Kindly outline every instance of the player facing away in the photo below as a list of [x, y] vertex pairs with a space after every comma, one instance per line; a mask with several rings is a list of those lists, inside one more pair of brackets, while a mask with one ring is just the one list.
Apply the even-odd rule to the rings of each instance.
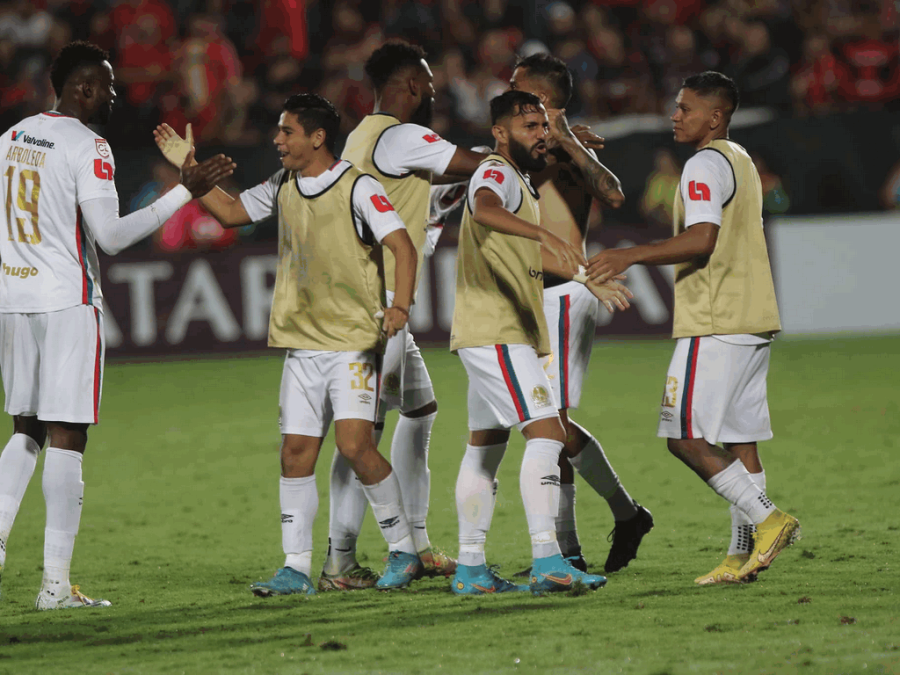
[[[554, 259], [542, 250], [544, 296], [544, 311], [547, 319], [552, 353], [548, 367], [548, 375], [560, 408], [559, 414], [566, 431], [566, 441], [560, 459], [560, 507], [556, 522], [557, 539], [563, 554], [576, 568], [587, 571], [576, 528], [574, 468], [594, 490], [607, 501], [615, 521], [611, 547], [604, 567], [606, 574], [618, 571], [635, 558], [643, 536], [654, 526], [650, 511], [635, 502], [624, 488], [596, 438], [569, 417], [569, 409], [579, 407], [583, 381], [589, 364], [601, 302], [585, 285], [553, 273]], [[619, 208], [625, 199], [618, 179], [586, 147], [602, 147], [602, 139], [581, 143], [567, 123], [565, 108], [571, 97], [573, 86], [572, 75], [562, 60], [543, 52], [523, 59], [516, 64], [510, 84], [511, 88], [536, 94], [548, 109], [550, 149], [547, 168], [530, 174], [540, 196], [541, 225], [584, 251], [592, 201], [595, 197], [608, 207]]]
[[[377, 586], [382, 589], [406, 587], [419, 569], [419, 560], [402, 505], [400, 487], [391, 466], [378, 452], [373, 439], [384, 342], [406, 326], [416, 272], [416, 251], [382, 184], [347, 161], [333, 156], [341, 118], [330, 102], [314, 93], [291, 96], [285, 103], [274, 141], [284, 168], [262, 184], [241, 193], [236, 200], [220, 189], [205, 197], [202, 203], [226, 228], [245, 225], [277, 214], [279, 225], [278, 265], [267, 345], [286, 350], [279, 402], [282, 439], [280, 493], [282, 535], [285, 563], [270, 581], [253, 584], [250, 589], [258, 596], [316, 593], [311, 581], [312, 527], [319, 506], [314, 471], [324, 437], [334, 419], [337, 449], [359, 479], [389, 547], [388, 565]], [[382, 308], [383, 278], [380, 263], [383, 247], [391, 251], [395, 263], [392, 267], [394, 305]], [[169, 148], [184, 143], [168, 126], [157, 128], [157, 142], [170, 161], [179, 159]]]
[[458, 249], [456, 294], [450, 347], [460, 358], [468, 375], [469, 440], [457, 480], [456, 491], [460, 543], [459, 564], [452, 585], [453, 592], [466, 595], [525, 590], [501, 578], [486, 566], [484, 547], [493, 512], [495, 480], [513, 426], [521, 431], [527, 440], [520, 473], [520, 487], [532, 543], [533, 561], [530, 587], [533, 592], [565, 590], [578, 581], [594, 589], [604, 585], [606, 578], [577, 570], [563, 559], [554, 531], [559, 504], [558, 460], [566, 438], [550, 384], [540, 359], [551, 352], [548, 331], [543, 309], [541, 249], [547, 249], [571, 276], [583, 260], [582, 251], [541, 226], [538, 198], [525, 172], [542, 170], [546, 164], [548, 116], [536, 95], [512, 90], [491, 100], [492, 133], [496, 141], [495, 151], [481, 164], [469, 184]]
[[152, 233], [194, 196], [201, 196], [234, 170], [230, 160], [221, 155], [197, 167], [183, 166], [181, 184], [149, 206], [119, 219], [114, 157], [108, 143], [86, 125], [108, 123], [115, 99], [114, 76], [106, 51], [88, 42], [73, 42], [63, 47], [51, 66], [50, 78], [57, 99], [53, 110], [27, 118], [4, 132], [0, 144], [3, 167], [0, 197], [4, 204], [5, 237], [0, 237], [0, 363], [5, 395], [5, 411], [13, 416], [14, 433], [0, 455], [0, 570], [4, 567], [7, 541], [43, 445], [49, 436], [42, 481], [46, 507], [43, 582], [35, 604], [38, 610], [108, 606], [110, 601], [86, 598], [69, 580], [70, 565], [81, 516], [84, 492], [82, 466], [89, 426], [99, 422], [104, 351], [103, 306], [96, 243], [111, 256]]
[[[407, 229], [416, 249], [420, 277], [423, 264], [432, 177], [450, 176], [449, 180], [469, 179], [483, 156], [445, 141], [430, 129], [434, 93], [433, 76], [421, 48], [402, 42], [390, 42], [373, 52], [364, 66], [375, 92], [374, 112], [364, 118], [348, 137], [342, 156], [379, 180]], [[387, 411], [399, 409], [399, 417], [391, 443], [391, 461], [400, 483], [404, 505], [422, 567], [420, 574], [431, 576], [450, 576], [455, 570], [455, 560], [431, 545], [426, 527], [430, 493], [429, 443], [438, 408], [431, 379], [421, 354], [407, 325], [389, 340], [386, 347], [379, 414], [375, 429], [375, 444], [379, 444]], [[349, 590], [373, 586], [374, 574], [356, 561], [356, 543], [365, 513], [366, 501], [344, 458], [336, 452], [332, 466], [330, 500], [329, 550], [318, 586], [324, 590]], [[385, 271], [388, 306], [397, 301], [392, 272], [395, 263], [389, 251], [385, 251]]]
[[765, 494], [766, 481], [756, 442], [772, 438], [766, 390], [771, 341], [781, 327], [762, 223], [762, 193], [758, 173], [745, 149], [727, 138], [729, 122], [740, 101], [734, 81], [720, 73], [709, 71], [686, 78], [678, 95], [672, 120], [675, 141], [693, 146], [697, 151], [686, 163], [676, 197], [673, 238], [658, 243], [603, 251], [591, 260], [589, 274], [600, 279], [620, 273], [633, 264], [676, 265], [674, 329], [676, 348], [667, 373], [657, 436], [667, 438], [668, 449], [731, 504], [732, 539], [726, 559], [710, 573], [695, 579], [700, 585], [750, 581], [799, 535], [799, 521], [775, 507]]

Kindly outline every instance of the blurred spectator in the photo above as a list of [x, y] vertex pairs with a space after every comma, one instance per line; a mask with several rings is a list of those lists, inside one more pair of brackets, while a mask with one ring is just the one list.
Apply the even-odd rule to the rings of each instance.
[[886, 179], [879, 192], [879, 196], [881, 204], [885, 209], [892, 210], [900, 209], [900, 162], [892, 167], [887, 176]]
[[794, 101], [794, 110], [799, 113], [817, 115], [834, 111], [837, 102], [839, 90], [848, 73], [847, 69], [831, 52], [828, 39], [824, 34], [810, 34], [803, 41], [803, 58], [792, 78], [791, 90]]
[[177, 27], [174, 14], [168, 3], [163, 0], [120, 0], [112, 9], [109, 15], [109, 25], [117, 40], [117, 49], [124, 49], [127, 44], [141, 41], [143, 33], [149, 29], [157, 32], [157, 40], [163, 44], [176, 37]]
[[[306, 9], [309, 0], [263, 0], [259, 4], [260, 26], [256, 43], [262, 47], [262, 52], [266, 54], [273, 54], [270, 48], [279, 36], [286, 37], [289, 45], [289, 53], [294, 59], [303, 60], [309, 56], [310, 50]], [[317, 0], [312, 0], [314, 5]]]
[[878, 14], [869, 14], [860, 19], [860, 34], [843, 45], [840, 51], [843, 58], [849, 67], [849, 76], [844, 80], [841, 90], [844, 99], [850, 102], [878, 107], [886, 103], [895, 103], [900, 93], [900, 55], [896, 38], [889, 41], [885, 38]]
[[601, 31], [591, 40], [598, 52], [599, 69], [596, 78], [599, 85], [599, 94], [592, 97], [594, 104], [593, 112], [601, 116], [616, 115], [626, 113], [640, 113], [655, 112], [658, 106], [655, 89], [649, 66], [643, 54], [637, 49], [627, 50], [624, 37], [618, 30], [610, 27]]
[[741, 94], [741, 105], [745, 107], [766, 106], [781, 110], [790, 110], [789, 81], [789, 60], [783, 50], [772, 46], [768, 29], [763, 22], [753, 22], [734, 29], [740, 33], [740, 47], [737, 60], [728, 70], [735, 81]]
[[495, 49], [504, 49], [496, 43], [503, 43], [505, 39], [493, 31], [483, 38], [478, 51], [480, 59], [471, 69], [467, 69], [462, 53], [456, 52], [449, 53], [444, 61], [449, 89], [456, 102], [456, 115], [467, 133], [474, 134], [482, 133], [490, 124], [489, 101], [496, 96], [508, 89], [508, 77], [504, 80], [492, 71]]
[[38, 8], [38, 4], [30, 0], [16, 0], [12, 4], [10, 11], [0, 16], [0, 39], [10, 39], [17, 48], [29, 48], [38, 49], [45, 46], [52, 26], [52, 16], [47, 12]]
[[658, 226], [670, 228], [673, 221], [673, 213], [676, 194], [679, 188], [681, 169], [677, 160], [670, 149], [659, 149], [654, 156], [654, 169], [647, 179], [645, 189], [640, 202], [639, 209], [640, 213], [650, 226]]
[[763, 213], [769, 215], [776, 215], [786, 213], [790, 208], [790, 200], [780, 177], [770, 169], [767, 163], [759, 153], [751, 152], [750, 155], [760, 177], [763, 196]]
[[670, 114], [674, 110], [675, 100], [685, 78], [692, 75], [707, 70], [697, 52], [694, 32], [684, 25], [674, 25], [669, 27], [666, 37], [666, 50], [668, 55], [666, 63], [661, 67], [658, 86], [660, 97], [660, 112]]

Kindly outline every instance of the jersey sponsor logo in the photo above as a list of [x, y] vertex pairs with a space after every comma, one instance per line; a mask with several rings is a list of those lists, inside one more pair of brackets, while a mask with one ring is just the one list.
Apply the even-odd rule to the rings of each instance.
[[711, 199], [710, 187], [704, 183], [693, 181], [689, 181], [689, 196], [692, 201], [710, 201]]
[[384, 213], [395, 210], [393, 206], [387, 198], [386, 196], [378, 195], [372, 195], [370, 198], [376, 210], [381, 213]]
[[95, 145], [97, 153], [100, 157], [105, 158], [110, 158], [110, 149], [108, 143], [105, 139], [95, 139]]
[[538, 280], [542, 280], [543, 278], [543, 272], [541, 271], [536, 270], [530, 267], [529, 268], [529, 276]]
[[549, 393], [546, 388], [541, 385], [536, 385], [532, 391], [532, 399], [534, 404], [537, 408], [549, 406], [551, 402]]
[[94, 173], [97, 178], [113, 181], [114, 172], [111, 164], [100, 159], [94, 159]]
[[47, 140], [31, 136], [22, 131], [17, 131], [13, 130], [11, 133], [11, 140], [15, 142], [19, 142], [46, 148], [51, 149], [55, 148], [55, 143]]
[[483, 179], [494, 180], [498, 185], [502, 185], [505, 179], [504, 173], [494, 169], [487, 169], [483, 175]]
[[427, 134], [423, 136], [423, 140], [430, 144], [441, 141], [443, 139], [437, 134], [433, 133], [431, 134]]
[[672, 408], [676, 407], [677, 392], [678, 386], [678, 378], [671, 376], [667, 376], [667, 379], [664, 391], [662, 406]]
[[25, 279], [30, 276], [34, 276], [39, 273], [38, 269], [33, 267], [12, 267], [6, 264], [2, 264], [2, 270], [5, 275]]

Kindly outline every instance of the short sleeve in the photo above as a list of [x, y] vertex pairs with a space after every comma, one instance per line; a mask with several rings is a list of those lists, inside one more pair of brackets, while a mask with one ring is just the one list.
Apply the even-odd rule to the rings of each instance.
[[69, 157], [70, 166], [74, 169], [76, 188], [76, 200], [79, 205], [87, 201], [100, 198], [109, 198], [118, 200], [114, 179], [115, 169], [115, 161], [111, 150], [106, 140], [98, 137], [89, 136], [73, 146], [73, 154]]
[[501, 199], [504, 208], [512, 212], [518, 211], [522, 201], [521, 187], [514, 170], [507, 165], [499, 162], [488, 162], [480, 165], [470, 181], [467, 196], [469, 210], [474, 213], [474, 198], [479, 189], [486, 188], [497, 194]]
[[282, 169], [260, 184], [240, 193], [240, 200], [252, 222], [260, 221], [275, 214], [277, 210], [277, 197], [278, 191], [285, 177], [286, 171]]
[[369, 240], [366, 229], [373, 235], [375, 240], [381, 243], [384, 238], [396, 230], [405, 229], [405, 225], [393, 207], [382, 185], [371, 176], [366, 175], [360, 177], [354, 185], [352, 198], [353, 204], [354, 221], [357, 227], [357, 232], [363, 241]]
[[697, 153], [687, 161], [682, 175], [680, 188], [685, 208], [685, 226], [689, 227], [700, 222], [709, 222], [721, 226], [723, 209], [735, 194], [735, 183], [733, 170], [731, 164], [720, 152], [713, 150], [706, 150]]
[[445, 140], [427, 127], [408, 123], [393, 126], [384, 131], [377, 143], [373, 155], [374, 164], [380, 172], [388, 176], [400, 176], [419, 170], [429, 171], [436, 175], [443, 175], [458, 147]]

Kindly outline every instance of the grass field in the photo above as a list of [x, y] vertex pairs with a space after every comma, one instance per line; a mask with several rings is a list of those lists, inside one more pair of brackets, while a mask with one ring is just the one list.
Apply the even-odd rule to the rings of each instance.
[[[456, 598], [445, 581], [420, 581], [407, 591], [384, 594], [369, 592], [261, 599], [248, 593], [250, 582], [269, 577], [282, 562], [278, 501], [277, 396], [281, 364], [279, 356], [107, 366], [101, 425], [92, 432], [84, 469], [86, 496], [71, 578], [89, 595], [112, 600], [111, 609], [37, 613], [32, 607], [41, 580], [44, 510], [38, 467], [11, 535], [0, 604], [0, 672], [5, 673], [563, 673], [900, 673], [900, 605], [897, 556], [900, 551], [900, 337], [779, 342], [774, 349], [769, 384], [775, 440], [762, 446], [771, 499], [801, 519], [805, 536], [752, 585], [698, 589], [691, 581], [717, 564], [729, 543], [727, 505], [668, 453], [655, 435], [657, 408], [672, 342], [599, 342], [577, 419], [601, 440], [629, 492], [655, 513], [656, 525], [636, 560], [599, 591], [580, 596]], [[432, 503], [429, 530], [433, 542], [455, 552], [456, 528], [453, 488], [466, 437], [465, 374], [457, 358], [438, 350], [426, 353], [441, 407], [431, 447]], [[488, 543], [488, 556], [507, 576], [530, 563], [529, 539], [518, 493], [518, 462], [525, 444], [515, 437], [500, 474], [498, 505]], [[579, 482], [579, 524], [586, 557], [595, 569], [602, 568], [612, 522], [606, 503]], [[331, 441], [319, 466], [320, 507], [313, 568], [322, 563], [327, 535], [327, 481]], [[384, 545], [369, 515], [359, 546], [380, 570]]]

